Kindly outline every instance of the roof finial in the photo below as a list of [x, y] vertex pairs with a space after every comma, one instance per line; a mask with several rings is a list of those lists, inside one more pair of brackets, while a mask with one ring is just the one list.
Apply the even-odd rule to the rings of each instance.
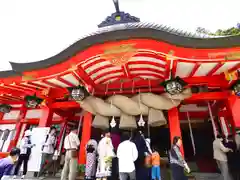
[[116, 24], [133, 23], [140, 22], [140, 19], [134, 16], [132, 16], [128, 13], [126, 13], [122, 11], [120, 11], [119, 4], [119, 0], [112, 0], [114, 4], [116, 12], [115, 12], [109, 16], [97, 26], [100, 28], [108, 26], [116, 25]]
[[113, 0], [114, 5], [115, 7], [116, 13], [120, 13], [119, 5], [119, 1], [117, 0]]

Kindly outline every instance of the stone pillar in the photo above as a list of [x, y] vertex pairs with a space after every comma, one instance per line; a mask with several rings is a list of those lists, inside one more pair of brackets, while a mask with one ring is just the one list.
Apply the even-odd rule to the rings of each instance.
[[[172, 145], [173, 141], [174, 136], [178, 136], [182, 138], [181, 130], [180, 126], [180, 122], [178, 108], [176, 107], [174, 108], [173, 108], [169, 110], [168, 111], [168, 123], [170, 134], [171, 143]], [[184, 156], [183, 144], [181, 147], [181, 151]]]
[[82, 131], [82, 135], [81, 139], [79, 155], [79, 162], [77, 163], [81, 164], [85, 164], [86, 162], [86, 152], [85, 148], [88, 141], [90, 140], [91, 136], [92, 119], [92, 114], [88, 112], [85, 112], [83, 119]]

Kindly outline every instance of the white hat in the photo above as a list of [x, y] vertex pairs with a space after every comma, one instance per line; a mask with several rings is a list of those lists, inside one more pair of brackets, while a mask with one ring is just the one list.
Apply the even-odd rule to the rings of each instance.
[[26, 130], [24, 134], [25, 137], [31, 136], [32, 134], [33, 133], [29, 130]]

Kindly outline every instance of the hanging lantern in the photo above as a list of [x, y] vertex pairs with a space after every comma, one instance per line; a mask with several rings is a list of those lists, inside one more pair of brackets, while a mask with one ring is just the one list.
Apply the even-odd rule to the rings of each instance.
[[31, 108], [35, 108], [40, 104], [42, 103], [43, 99], [39, 98], [35, 95], [31, 96], [25, 96], [26, 106], [26, 107]]
[[237, 96], [240, 96], [240, 79], [236, 81], [232, 86], [233, 93]]
[[12, 107], [10, 105], [6, 104], [1, 104], [0, 107], [0, 112], [5, 113], [9, 113], [11, 111]]
[[78, 87], [74, 87], [68, 88], [69, 94], [70, 92], [70, 97], [76, 101], [83, 101], [88, 95], [89, 97], [89, 94], [85, 87], [81, 86], [76, 86]]
[[166, 92], [172, 95], [180, 94], [182, 91], [183, 93], [184, 87], [185, 86], [188, 84], [186, 82], [181, 79], [181, 78], [177, 76], [176, 78], [172, 78], [169, 80], [163, 82], [162, 84], [164, 87]]

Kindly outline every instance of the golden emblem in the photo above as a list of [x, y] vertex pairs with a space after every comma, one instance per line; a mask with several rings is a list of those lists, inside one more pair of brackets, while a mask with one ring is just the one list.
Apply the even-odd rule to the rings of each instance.
[[236, 80], [238, 79], [238, 72], [236, 71], [232, 72], [228, 73], [230, 72], [224, 72], [225, 75], [225, 79], [229, 81]]
[[224, 56], [225, 60], [235, 60], [240, 59], [240, 51], [236, 51], [234, 52], [224, 52], [212, 53], [208, 53], [208, 57], [211, 58], [217, 58], [223, 56]]
[[170, 50], [166, 56], [166, 60], [169, 61], [177, 59], [176, 58], [174, 55], [174, 51], [172, 50]]
[[24, 73], [22, 77], [22, 81], [30, 81], [36, 79], [36, 75], [38, 74], [34, 73]]
[[137, 49], [133, 46], [135, 46], [135, 44], [120, 44], [122, 45], [108, 47], [104, 49], [104, 53], [100, 56], [102, 60], [103, 59], [110, 61], [111, 64], [115, 66], [121, 66], [127, 63], [131, 57], [132, 57], [137, 53]]
[[239, 52], [235, 52], [227, 53], [226, 57], [225, 55], [225, 60], [235, 60], [240, 59], [240, 50]]

